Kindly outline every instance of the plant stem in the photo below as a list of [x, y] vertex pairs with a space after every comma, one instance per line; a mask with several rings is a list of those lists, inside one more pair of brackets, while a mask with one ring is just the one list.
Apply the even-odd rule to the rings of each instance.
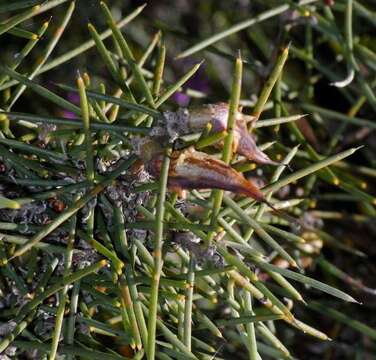
[[170, 152], [168, 149], [164, 157], [159, 180], [159, 191], [158, 202], [156, 211], [155, 228], [153, 255], [154, 263], [151, 286], [151, 291], [149, 307], [148, 326], [148, 333], [147, 356], [147, 360], [155, 360], [156, 336], [157, 310], [158, 306], [158, 299], [159, 285], [163, 264], [162, 252], [163, 242], [163, 233], [164, 225], [163, 225], [165, 210], [165, 201], [167, 189], [167, 184], [170, 161]]

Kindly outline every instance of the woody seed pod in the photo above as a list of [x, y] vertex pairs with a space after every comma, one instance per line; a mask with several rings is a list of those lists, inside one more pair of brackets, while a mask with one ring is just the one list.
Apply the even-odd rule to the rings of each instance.
[[[174, 140], [180, 136], [188, 134], [203, 131], [209, 123], [213, 132], [215, 133], [223, 131], [227, 129], [227, 125], [229, 109], [229, 105], [223, 102], [212, 104], [206, 104], [193, 109], [181, 108], [174, 112], [168, 111], [164, 113], [167, 131], [169, 138]], [[240, 112], [237, 112], [234, 130], [233, 151], [238, 154], [244, 156], [248, 159], [261, 164], [279, 165], [281, 164], [272, 160], [258, 148], [253, 136], [249, 132], [247, 126], [247, 122], [254, 120], [256, 118], [244, 114]]]
[[[196, 189], [215, 188], [230, 191], [252, 197], [254, 199], [261, 202], [266, 202], [263, 194], [253, 183], [244, 178], [242, 174], [238, 172], [222, 161], [209, 156], [206, 153], [195, 151], [192, 147], [181, 152], [176, 151], [172, 153], [169, 171], [168, 184], [170, 188], [179, 189]], [[151, 161], [146, 164], [146, 168], [152, 176], [159, 177], [162, 165], [163, 155], [157, 154]]]

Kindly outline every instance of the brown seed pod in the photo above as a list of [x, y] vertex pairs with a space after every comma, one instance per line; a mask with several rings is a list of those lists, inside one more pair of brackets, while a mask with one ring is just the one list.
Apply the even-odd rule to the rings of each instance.
[[[251, 197], [256, 200], [262, 202], [266, 202], [263, 193], [250, 181], [244, 178], [242, 174], [238, 172], [222, 161], [214, 158], [205, 153], [196, 151], [192, 147], [180, 152], [176, 151], [172, 153], [169, 171], [169, 178], [168, 183], [169, 187], [185, 189], [210, 189], [215, 188], [229, 191]], [[149, 162], [146, 165], [147, 170], [155, 177], [159, 177], [162, 165], [163, 155], [158, 154]]]
[[212, 126], [212, 130], [215, 132], [219, 132], [227, 129], [227, 124], [229, 109], [229, 104], [222, 102], [212, 104], [206, 104], [200, 107], [189, 110], [188, 125], [191, 132], [203, 130], [209, 122]]
[[[212, 157], [205, 153], [196, 151], [193, 147], [180, 151], [176, 151], [172, 153], [168, 177], [168, 185], [171, 190], [179, 192], [179, 189], [221, 189], [252, 198], [259, 202], [265, 203], [277, 214], [291, 223], [295, 224], [300, 229], [302, 226], [301, 222], [282, 211], [275, 208], [264, 196], [261, 190], [252, 182], [248, 180], [240, 173], [222, 161]], [[159, 178], [163, 160], [163, 154], [156, 154], [145, 166], [147, 171], [153, 176]]]
[[[179, 136], [202, 131], [210, 124], [211, 126], [211, 131], [215, 133], [223, 131], [227, 129], [227, 125], [229, 110], [229, 104], [222, 102], [212, 104], [206, 104], [193, 109], [181, 108], [174, 112], [166, 111], [164, 115], [166, 122], [167, 131], [170, 138], [174, 139]], [[261, 164], [280, 165], [280, 163], [272, 160], [263, 152], [257, 146], [254, 137], [248, 132], [247, 123], [255, 120], [254, 116], [245, 115], [239, 111], [236, 116], [236, 120], [234, 130], [233, 151], [238, 154], [244, 156], [248, 159]]]
[[210, 104], [206, 104], [199, 107], [187, 109], [188, 108], [179, 108], [176, 112], [168, 111], [164, 112], [165, 123], [169, 137], [174, 139], [179, 136], [202, 131], [205, 129], [208, 124], [211, 124], [213, 131], [218, 132], [225, 130], [227, 126], [228, 110], [229, 112], [228, 104], [221, 102], [222, 103]]
[[237, 118], [236, 125], [234, 131], [234, 150], [237, 154], [245, 156], [248, 159], [260, 164], [268, 164], [277, 166], [282, 164], [272, 160], [263, 152], [257, 147], [256, 142], [253, 136], [249, 133], [246, 122], [241, 113], [238, 119]]

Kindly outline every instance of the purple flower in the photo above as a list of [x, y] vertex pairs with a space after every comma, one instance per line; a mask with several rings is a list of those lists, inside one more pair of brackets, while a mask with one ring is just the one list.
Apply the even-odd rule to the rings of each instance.
[[[210, 90], [208, 79], [205, 73], [205, 67], [203, 64], [199, 69], [187, 83], [183, 87], [184, 90], [188, 88], [199, 91], [207, 94]], [[176, 103], [180, 106], [184, 107], [188, 105], [190, 101], [190, 97], [183, 91], [181, 92], [176, 92], [172, 97]], [[194, 59], [185, 59], [179, 63], [179, 73], [180, 75], [180, 70], [184, 73], [188, 71], [195, 63]]]
[[186, 94], [182, 92], [178, 92], [174, 93], [174, 94], [172, 98], [179, 106], [184, 107], [188, 106], [188, 105], [190, 101], [190, 97]]
[[69, 92], [67, 95], [67, 100], [73, 103], [74, 104], [78, 105], [80, 101], [80, 97], [79, 97], [78, 93], [74, 92]]
[[72, 112], [67, 110], [63, 110], [61, 113], [61, 115], [63, 118], [70, 119], [75, 119], [77, 118], [75, 114]]
[[[67, 100], [72, 103], [76, 105], [78, 105], [80, 102], [80, 98], [78, 94], [78, 93], [73, 92], [69, 92], [66, 97]], [[72, 112], [67, 110], [63, 110], [60, 115], [64, 118], [71, 119], [75, 119], [78, 117]]]

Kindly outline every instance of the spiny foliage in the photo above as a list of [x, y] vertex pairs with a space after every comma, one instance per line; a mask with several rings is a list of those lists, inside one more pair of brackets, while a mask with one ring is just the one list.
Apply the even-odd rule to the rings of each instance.
[[[1, 109], [0, 154], [1, 191], [0, 202], [0, 286], [1, 298], [0, 353], [12, 358], [55, 359], [227, 359], [236, 356], [243, 359], [311, 357], [296, 339], [311, 335], [329, 344], [319, 354], [341, 352], [345, 344], [327, 341], [336, 336], [327, 319], [334, 319], [374, 341], [376, 330], [356, 319], [360, 308], [356, 300], [341, 288], [352, 287], [358, 300], [376, 292], [336, 265], [335, 257], [363, 258], [365, 254], [330, 230], [353, 224], [362, 224], [374, 233], [375, 198], [364, 190], [376, 175], [371, 148], [357, 148], [375, 127], [375, 122], [357, 115], [373, 117], [376, 105], [373, 87], [376, 55], [361, 29], [354, 43], [354, 18], [374, 25], [374, 14], [358, 1], [282, 1], [274, 7], [259, 2], [250, 17], [236, 24], [226, 17], [232, 10], [223, 5], [222, 29], [200, 42], [167, 24], [157, 23], [161, 29], [146, 46], [137, 45], [131, 29], [140, 21], [150, 29], [154, 26], [138, 7], [117, 22], [111, 12], [112, 1], [94, 7], [109, 27], [102, 33], [93, 21], [83, 30], [71, 25], [81, 3], [67, 0], [36, 1], [22, 0], [0, 5], [0, 36], [18, 46], [16, 56], [1, 59], [0, 72]], [[345, 113], [320, 106], [317, 93], [319, 82], [332, 85], [337, 97], [347, 102], [349, 110]], [[173, 69], [183, 60], [169, 60], [169, 56], [206, 58], [206, 65], [190, 63], [191, 69], [171, 82]], [[193, 88], [204, 67], [212, 74], [213, 92]], [[87, 33], [88, 40], [66, 51], [65, 41], [78, 31]], [[241, 32], [257, 47], [258, 56], [245, 44], [229, 36]], [[375, 349], [374, 343], [363, 348], [346, 349], [351, 359]], [[279, 38], [275, 37], [263, 22], [278, 19]], [[49, 75], [60, 68], [72, 71], [63, 82]], [[319, 46], [330, 48], [333, 64], [320, 57]], [[87, 68], [72, 69], [69, 64], [78, 58], [86, 58]], [[308, 274], [318, 266], [324, 281], [315, 280], [320, 273]], [[172, 35], [171, 53], [163, 36]], [[189, 46], [178, 54], [177, 48], [188, 41]], [[206, 17], [214, 9], [198, 9]], [[323, 323], [314, 318], [314, 313], [322, 314]], [[180, 99], [192, 99], [189, 108]], [[331, 127], [331, 120], [340, 122], [341, 126]], [[267, 66], [262, 66], [259, 59], [269, 60]], [[60, 47], [65, 51], [51, 59]], [[59, 16], [47, 18], [51, 11]], [[233, 55], [238, 47], [243, 54]]]

